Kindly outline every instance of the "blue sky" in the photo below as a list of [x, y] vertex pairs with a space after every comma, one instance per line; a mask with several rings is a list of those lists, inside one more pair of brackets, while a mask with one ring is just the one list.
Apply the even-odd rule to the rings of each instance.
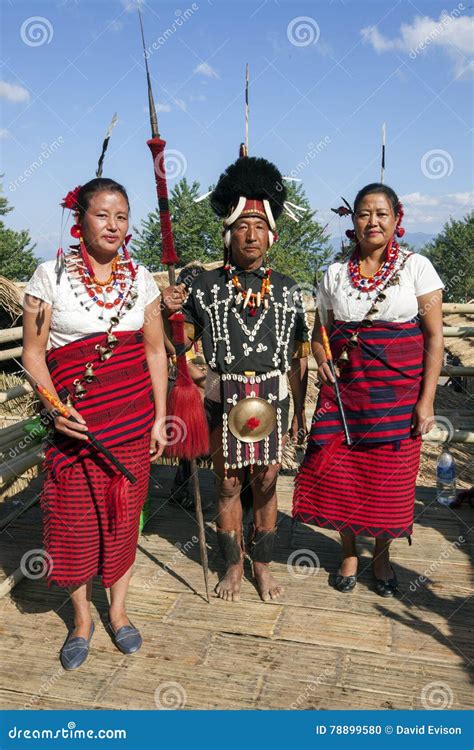
[[[473, 18], [469, 3], [380, 0], [322, 0], [315, 2], [191, 0], [142, 0], [150, 67], [161, 133], [168, 143], [170, 187], [182, 176], [199, 181], [204, 191], [236, 156], [245, 131], [243, 97], [245, 62], [250, 66], [250, 153], [272, 159], [284, 173], [301, 178], [313, 208], [332, 236], [340, 234], [339, 220], [330, 212], [344, 194], [350, 201], [362, 185], [379, 179], [381, 126], [387, 122], [386, 180], [404, 199], [407, 231], [437, 232], [450, 215], [464, 216], [472, 204]], [[93, 177], [103, 137], [114, 111], [119, 114], [103, 172], [126, 185], [131, 198], [132, 220], [135, 225], [156, 205], [151, 157], [145, 142], [150, 135], [145, 80], [136, 9], [130, 0], [1, 0], [2, 40], [0, 82], [0, 144], [4, 192], [15, 209], [6, 219], [12, 229], [28, 228], [42, 258], [54, 257], [59, 237], [60, 211], [58, 204], [69, 189]]]

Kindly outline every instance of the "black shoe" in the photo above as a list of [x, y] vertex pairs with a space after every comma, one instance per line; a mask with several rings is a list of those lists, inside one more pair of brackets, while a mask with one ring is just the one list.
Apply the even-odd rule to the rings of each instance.
[[354, 589], [356, 585], [357, 581], [357, 575], [344, 576], [338, 572], [335, 579], [335, 587], [339, 592], [344, 593], [348, 593]]
[[386, 579], [380, 579], [376, 577], [372, 564], [372, 571], [375, 582], [375, 589], [377, 593], [381, 596], [385, 598], [393, 597], [399, 593], [398, 582], [395, 573], [393, 573], [393, 577]]

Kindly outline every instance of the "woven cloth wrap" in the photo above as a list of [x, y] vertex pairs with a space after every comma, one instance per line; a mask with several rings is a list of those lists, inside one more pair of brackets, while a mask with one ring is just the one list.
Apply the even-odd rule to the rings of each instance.
[[[424, 342], [420, 325], [416, 320], [400, 323], [377, 321], [371, 327], [359, 329], [357, 347], [347, 349], [349, 360], [340, 367], [339, 385], [350, 434], [355, 443], [376, 443], [401, 441], [411, 436], [412, 413], [418, 399], [423, 370]], [[321, 446], [330, 442], [343, 431], [332, 385], [323, 385], [320, 390], [309, 439], [309, 445]], [[358, 324], [335, 321], [330, 338], [332, 353], [336, 362], [346, 342], [358, 328]]]
[[[75, 395], [74, 380], [83, 377], [86, 364], [91, 361], [94, 366], [94, 381], [85, 385], [87, 392], [83, 400], [76, 401], [75, 407], [84, 418], [88, 428], [108, 449], [136, 439], [150, 431], [154, 420], [154, 406], [151, 382], [145, 355], [143, 333], [139, 331], [116, 332], [118, 342], [111, 358], [101, 363], [95, 346], [104, 344], [104, 333], [94, 334], [49, 351], [47, 355], [47, 364], [60, 399], [65, 402], [68, 394]], [[93, 449], [87, 445], [79, 448], [78, 441], [56, 432], [53, 444], [46, 454], [47, 462], [54, 474], [79, 457], [89, 455]]]

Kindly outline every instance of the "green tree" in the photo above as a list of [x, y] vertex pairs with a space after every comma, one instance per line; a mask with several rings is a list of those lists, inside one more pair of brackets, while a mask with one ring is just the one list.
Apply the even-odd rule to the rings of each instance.
[[[222, 225], [214, 214], [207, 199], [195, 204], [195, 200], [200, 194], [199, 182], [188, 183], [184, 177], [171, 191], [169, 203], [176, 251], [182, 265], [194, 260], [202, 262], [211, 262], [222, 258]], [[151, 271], [164, 270], [161, 261], [162, 248], [159, 215], [158, 209], [149, 214], [142, 222], [141, 229], [134, 228], [137, 237], [133, 243], [132, 248], [134, 257]]]
[[[278, 229], [279, 239], [270, 250], [270, 259], [272, 268], [289, 275], [300, 283], [312, 285], [315, 279], [319, 279], [331, 253], [329, 245], [322, 228], [315, 219], [302, 186], [290, 184], [288, 188], [288, 200], [306, 209], [297, 223], [284, 213], [278, 221]], [[194, 182], [191, 186], [184, 177], [173, 189], [170, 196], [170, 210], [177, 253], [183, 265], [193, 260], [208, 262], [222, 259], [223, 255], [222, 224], [212, 211], [209, 200], [205, 199], [198, 203], [193, 201], [201, 193], [199, 183]], [[152, 271], [163, 270], [161, 263], [161, 235], [158, 210], [151, 212], [142, 223], [140, 231], [135, 228], [136, 237], [133, 246], [133, 256]]]
[[287, 188], [287, 200], [305, 209], [305, 213], [294, 212], [300, 220], [296, 222], [284, 211], [278, 221], [278, 242], [273, 245], [270, 251], [271, 266], [276, 270], [289, 275], [296, 281], [305, 285], [312, 285], [320, 280], [330, 258], [332, 250], [321, 226], [316, 219], [301, 184], [288, 183]]
[[[0, 218], [0, 275], [15, 281], [25, 281], [29, 279], [33, 273], [39, 261], [32, 252], [37, 244], [31, 245], [31, 238], [28, 230], [15, 231], [6, 228], [5, 224]], [[4, 216], [14, 209], [9, 205], [7, 198], [0, 193], [0, 217]]]
[[460, 220], [450, 219], [444, 226], [440, 234], [422, 248], [420, 252], [429, 258], [437, 270], [446, 286], [443, 295], [445, 302], [467, 302], [474, 298], [474, 211]]

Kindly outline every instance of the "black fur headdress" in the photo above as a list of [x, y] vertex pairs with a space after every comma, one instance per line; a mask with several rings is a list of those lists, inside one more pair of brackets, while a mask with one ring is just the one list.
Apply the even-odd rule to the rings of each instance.
[[269, 202], [273, 216], [276, 220], [283, 211], [287, 193], [282, 175], [275, 165], [263, 158], [245, 156], [238, 159], [226, 169], [219, 179], [217, 184], [210, 197], [211, 206], [217, 215], [222, 218], [226, 218], [235, 207], [240, 197]]

